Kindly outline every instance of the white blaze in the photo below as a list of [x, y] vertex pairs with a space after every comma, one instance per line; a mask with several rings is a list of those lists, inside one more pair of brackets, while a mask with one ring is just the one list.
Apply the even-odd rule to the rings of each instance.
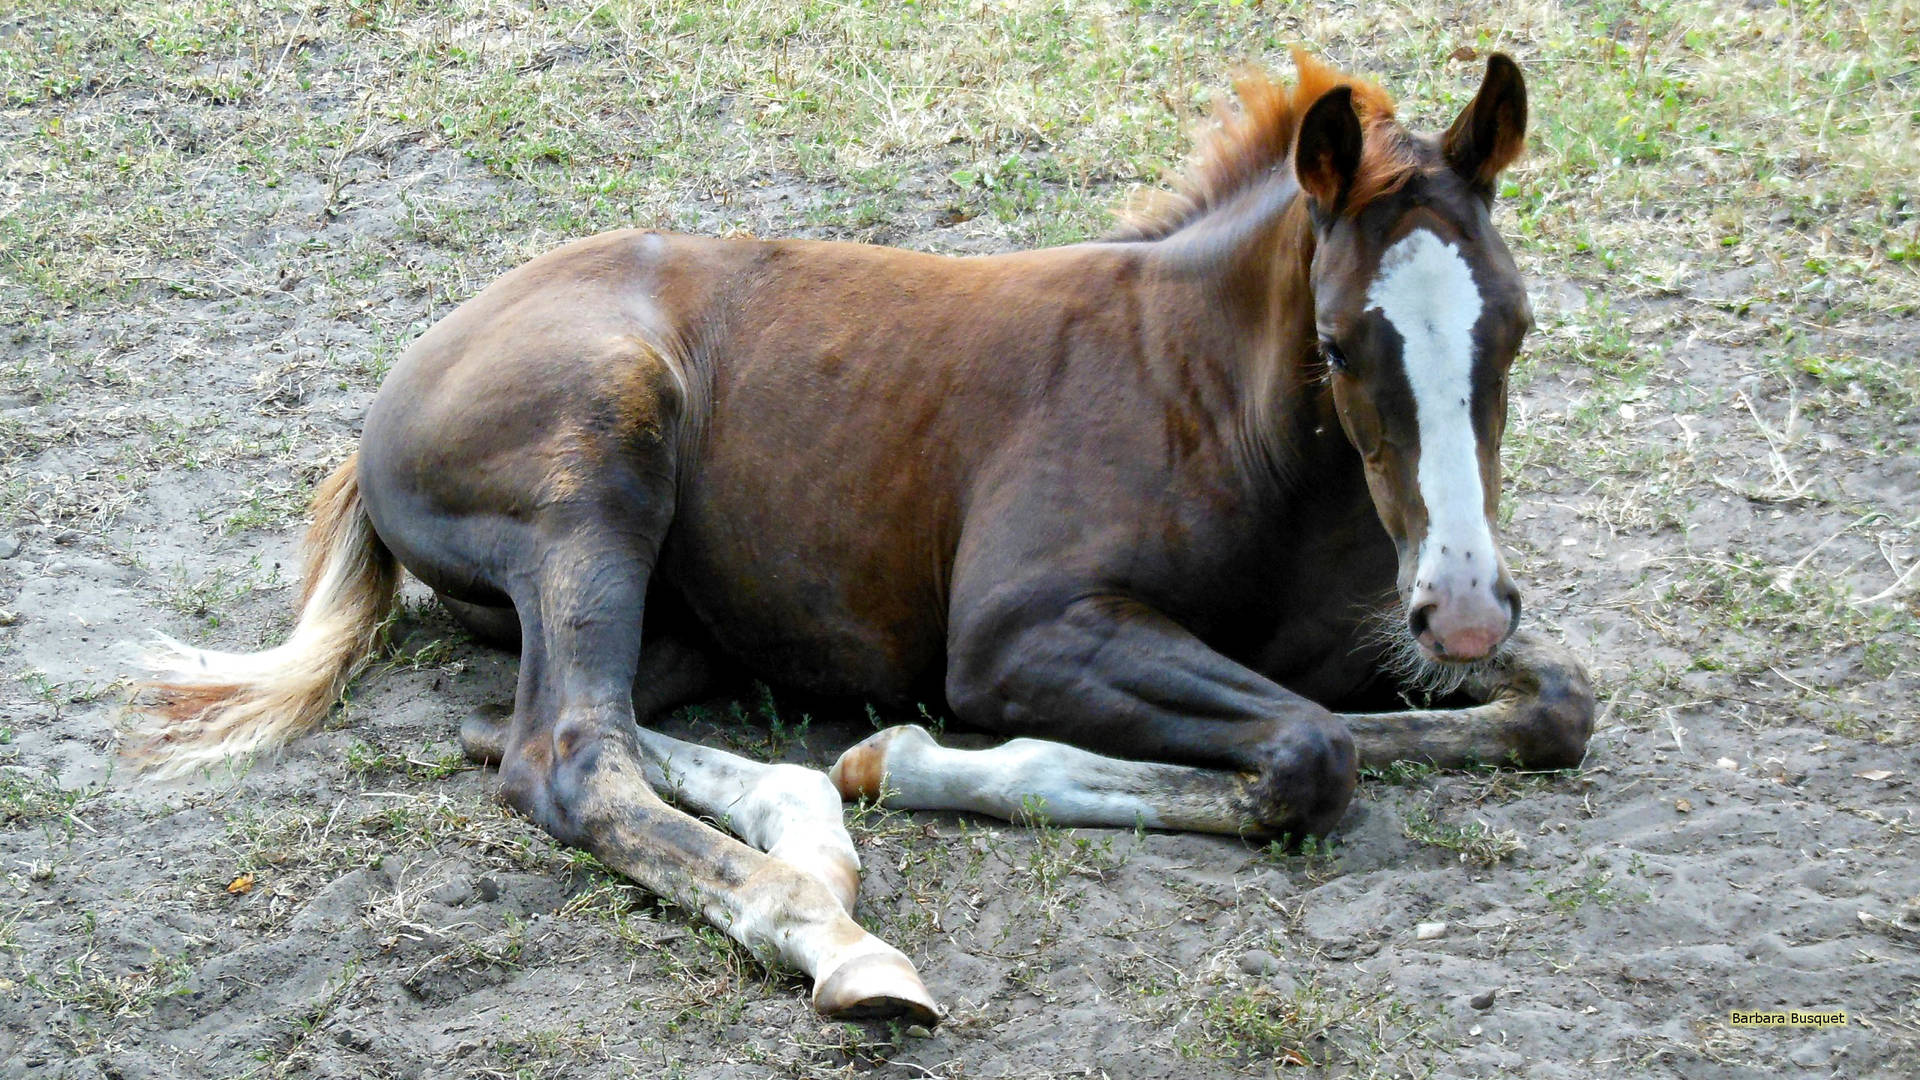
[[1471, 408], [1472, 330], [1482, 312], [1482, 300], [1469, 266], [1453, 246], [1424, 229], [1410, 232], [1387, 251], [1368, 293], [1369, 310], [1378, 309], [1401, 336], [1405, 369], [1415, 402], [1419, 448], [1417, 483], [1428, 516], [1428, 530], [1418, 559], [1417, 582], [1441, 592], [1465, 591], [1473, 580], [1491, 589], [1500, 563], [1487, 521]]

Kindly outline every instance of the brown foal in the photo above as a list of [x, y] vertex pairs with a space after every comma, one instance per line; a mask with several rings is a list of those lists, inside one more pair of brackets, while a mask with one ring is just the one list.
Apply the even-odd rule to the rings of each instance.
[[[362, 444], [317, 496], [301, 618], [287, 644], [257, 655], [169, 647], [136, 752], [174, 770], [276, 745], [321, 718], [371, 644], [402, 567], [434, 589], [462, 622], [523, 658], [511, 717], [462, 729], [470, 754], [499, 763], [502, 798], [551, 833], [707, 917], [763, 956], [807, 971], [823, 1013], [939, 1016], [910, 961], [851, 920], [859, 862], [839, 816], [842, 795], [1013, 816], [1040, 803], [1051, 820], [1303, 836], [1333, 829], [1366, 762], [1578, 764], [1592, 724], [1593, 695], [1576, 660], [1515, 628], [1521, 607], [1495, 538], [1507, 371], [1531, 322], [1523, 285], [1490, 217], [1496, 178], [1521, 150], [1527, 107], [1519, 68], [1496, 54], [1474, 101], [1444, 134], [1406, 132], [1384, 93], [1302, 56], [1292, 90], [1253, 75], [1179, 190], [1141, 207], [1110, 241], [991, 257], [953, 258], [846, 244], [705, 239], [629, 231], [580, 240], [510, 272], [429, 330], [394, 368], [367, 418]], [[885, 731], [845, 754], [832, 773], [755, 763], [658, 735], [638, 723], [701, 692], [720, 657], [779, 683], [888, 703], [943, 699], [960, 722], [1019, 738], [990, 751], [953, 752], [914, 727]], [[1463, 708], [1372, 712], [1421, 691]], [[730, 827], [738, 841], [660, 796]]]

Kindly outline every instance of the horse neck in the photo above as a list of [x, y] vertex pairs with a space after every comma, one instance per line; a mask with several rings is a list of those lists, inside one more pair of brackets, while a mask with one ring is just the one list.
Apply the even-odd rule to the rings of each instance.
[[1250, 490], [1284, 511], [1297, 510], [1298, 495], [1340, 458], [1354, 456], [1342, 435], [1318, 359], [1311, 274], [1316, 238], [1311, 217], [1289, 170], [1283, 169], [1164, 240], [1168, 254], [1200, 279], [1212, 337], [1200, 351], [1219, 364], [1234, 387], [1233, 456]]

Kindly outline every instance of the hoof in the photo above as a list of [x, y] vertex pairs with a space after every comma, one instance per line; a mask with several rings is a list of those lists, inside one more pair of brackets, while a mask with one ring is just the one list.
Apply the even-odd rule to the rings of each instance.
[[941, 1022], [941, 1014], [910, 961], [896, 951], [861, 956], [846, 962], [817, 984], [813, 996], [814, 1008], [823, 1016], [838, 1019], [901, 1019], [931, 1028]]
[[511, 718], [510, 709], [497, 705], [483, 705], [469, 713], [462, 721], [459, 731], [460, 742], [465, 756], [474, 763], [489, 766], [498, 766], [504, 755], [504, 746]]
[[887, 772], [887, 758], [897, 742], [904, 739], [933, 744], [933, 737], [920, 725], [898, 725], [876, 733], [843, 753], [828, 772], [829, 778], [845, 800], [851, 801], [863, 798], [876, 800], [883, 797]]

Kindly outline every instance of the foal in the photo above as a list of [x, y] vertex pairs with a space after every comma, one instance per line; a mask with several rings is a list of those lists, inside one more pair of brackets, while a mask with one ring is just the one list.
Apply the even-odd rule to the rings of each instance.
[[[367, 419], [361, 448], [319, 491], [300, 620], [286, 645], [255, 655], [208, 652], [174, 644], [139, 752], [174, 770], [276, 745], [320, 720], [371, 643], [402, 567], [430, 586], [466, 626], [522, 654], [512, 717], [462, 729], [469, 753], [499, 763], [502, 798], [551, 833], [710, 919], [764, 958], [807, 971], [821, 1012], [939, 1017], [910, 961], [851, 921], [859, 862], [840, 819], [843, 794], [1012, 816], [1039, 797], [1052, 821], [1303, 835], [1334, 828], [1364, 762], [1411, 758], [1570, 767], [1584, 754], [1594, 699], [1577, 662], [1530, 637], [1508, 645], [1521, 608], [1494, 537], [1507, 372], [1530, 321], [1523, 285], [1489, 217], [1496, 178], [1521, 150], [1527, 105], [1518, 67], [1494, 55], [1475, 99], [1444, 135], [1407, 133], [1384, 93], [1303, 57], [1291, 92], [1255, 75], [1179, 190], [1140, 210], [1112, 241], [968, 260], [841, 244], [712, 240], [626, 231], [578, 241], [509, 273], [429, 330], [393, 369]], [[913, 728], [887, 730], [845, 754], [829, 777], [794, 766], [764, 766], [660, 736], [635, 723], [700, 693], [716, 656], [776, 681], [888, 703], [943, 698], [963, 722], [1020, 738], [992, 751], [954, 752]], [[1349, 712], [1425, 687], [1478, 702], [1457, 711]], [[661, 801], [661, 794], [730, 826], [746, 844]]]

